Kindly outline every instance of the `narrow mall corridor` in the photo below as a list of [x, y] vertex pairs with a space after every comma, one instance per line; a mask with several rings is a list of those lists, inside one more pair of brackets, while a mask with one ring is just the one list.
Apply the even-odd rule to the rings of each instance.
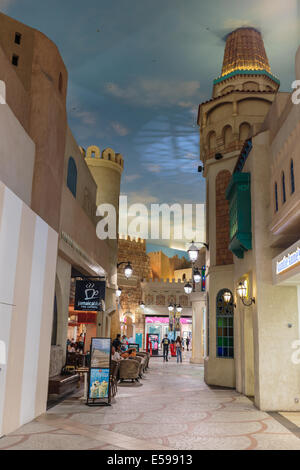
[[161, 358], [151, 359], [150, 368], [139, 386], [119, 386], [118, 393], [111, 407], [88, 407], [74, 396], [65, 400], [34, 421], [24, 426], [14, 433], [0, 439], [0, 449], [52, 449], [85, 450], [89, 449], [100, 450], [137, 450], [204, 449], [212, 450], [225, 449], [300, 449], [300, 439], [270, 415], [256, 409], [251, 401], [232, 390], [208, 387], [203, 380], [203, 366], [189, 364], [189, 358], [186, 353], [182, 364], [177, 364], [174, 358], [164, 365]]

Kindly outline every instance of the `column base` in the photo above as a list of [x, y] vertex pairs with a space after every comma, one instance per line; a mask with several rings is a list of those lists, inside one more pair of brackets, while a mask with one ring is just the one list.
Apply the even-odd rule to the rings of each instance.
[[204, 364], [204, 358], [198, 357], [194, 358], [190, 358], [190, 363], [197, 364]]

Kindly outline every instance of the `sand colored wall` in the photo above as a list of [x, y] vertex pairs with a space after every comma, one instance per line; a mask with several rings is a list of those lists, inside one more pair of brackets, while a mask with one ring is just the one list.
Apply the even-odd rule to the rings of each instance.
[[[66, 128], [66, 106], [67, 72], [56, 45], [41, 33], [1, 13], [0, 18], [0, 45], [4, 53], [0, 57], [7, 70], [0, 78], [6, 80], [12, 78], [12, 83], [7, 88], [7, 101], [18, 118], [29, 134], [36, 146], [36, 152], [31, 204], [32, 209], [39, 215], [53, 228], [58, 231], [64, 159]], [[12, 53], [19, 54], [19, 63], [17, 67], [11, 64]], [[20, 46], [14, 43], [15, 32], [20, 32], [22, 36]], [[16, 96], [11, 95], [15, 90]]]
[[[236, 348], [237, 382], [237, 390], [249, 395], [254, 390], [256, 406], [264, 410], [299, 410], [299, 404], [294, 403], [298, 395], [300, 382], [297, 366], [291, 362], [292, 348], [292, 342], [298, 338], [298, 324], [297, 291], [296, 287], [281, 287], [273, 285], [272, 272], [272, 259], [279, 249], [270, 247], [269, 240], [269, 226], [270, 220], [269, 203], [269, 188], [264, 182], [270, 178], [269, 158], [270, 154], [268, 131], [253, 138], [253, 148], [243, 171], [251, 171], [252, 225], [252, 250], [248, 252], [242, 260], [234, 258], [234, 283], [235, 289], [240, 280], [245, 278], [249, 279], [250, 297], [255, 296], [255, 305], [244, 307], [238, 298], [235, 314], [240, 323], [236, 326], [237, 340]], [[251, 344], [252, 328], [253, 326], [253, 344]], [[289, 321], [294, 327], [288, 328]], [[273, 391], [276, 384], [276, 392]]]
[[6, 185], [20, 198], [29, 206], [31, 202], [31, 192], [33, 176], [35, 153], [35, 145], [13, 113], [8, 104], [0, 104], [0, 139], [1, 143], [0, 150], [0, 179]]
[[67, 132], [64, 165], [64, 184], [67, 185], [68, 165], [70, 156], [72, 157], [76, 163], [77, 173], [77, 181], [76, 200], [92, 221], [96, 224], [96, 207], [97, 185], [85, 160], [84, 155], [80, 149], [69, 127], [68, 126]]
[[0, 188], [0, 256], [2, 261], [1, 265], [0, 320], [1, 325], [0, 340], [5, 343], [7, 360], [5, 364], [1, 364], [0, 379], [0, 435], [9, 433], [35, 418], [46, 410], [48, 382], [55, 275], [57, 244], [57, 234], [10, 190], [1, 183]]

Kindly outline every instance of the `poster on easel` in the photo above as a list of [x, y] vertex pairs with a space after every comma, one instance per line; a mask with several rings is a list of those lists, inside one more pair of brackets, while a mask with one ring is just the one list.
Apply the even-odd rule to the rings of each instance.
[[112, 343], [111, 338], [91, 338], [90, 358], [91, 356], [90, 364], [88, 386], [87, 405], [92, 406], [109, 406], [111, 401], [110, 388], [111, 351], [111, 347]]

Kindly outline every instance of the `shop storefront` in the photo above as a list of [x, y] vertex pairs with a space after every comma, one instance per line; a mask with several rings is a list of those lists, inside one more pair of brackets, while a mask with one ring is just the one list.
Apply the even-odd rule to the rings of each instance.
[[[174, 339], [174, 332], [169, 330], [169, 316], [146, 316], [145, 319], [145, 342], [148, 335], [152, 334], [154, 335], [158, 335], [158, 339], [159, 345], [166, 333], [170, 340]], [[192, 317], [180, 317], [180, 336], [186, 339], [187, 337], [192, 338]], [[179, 333], [177, 331], [177, 336]]]
[[[295, 310], [298, 311], [298, 318], [300, 318], [300, 239], [297, 242], [281, 253], [275, 258], [274, 257], [272, 265], [273, 277], [273, 284], [280, 286], [295, 286], [297, 289], [297, 305], [295, 305]], [[300, 325], [299, 327], [299, 335], [300, 333]], [[298, 323], [300, 324], [300, 320]]]
[[80, 312], [74, 311], [74, 307], [70, 305], [69, 310], [68, 333], [68, 339], [72, 342], [79, 342], [83, 337], [84, 343], [84, 352], [88, 352], [90, 349], [91, 338], [97, 336], [96, 332], [97, 324], [97, 313], [91, 312]]

